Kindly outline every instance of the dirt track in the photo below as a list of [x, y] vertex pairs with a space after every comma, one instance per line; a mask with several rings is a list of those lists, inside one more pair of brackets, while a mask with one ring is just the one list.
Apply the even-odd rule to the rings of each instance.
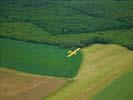
[[0, 68], [0, 100], [41, 100], [42, 97], [45, 96], [54, 91], [65, 84], [66, 80], [62, 79], [60, 79], [49, 77], [44, 77], [32, 75], [28, 75], [28, 74], [21, 73], [7, 69], [3, 68]]

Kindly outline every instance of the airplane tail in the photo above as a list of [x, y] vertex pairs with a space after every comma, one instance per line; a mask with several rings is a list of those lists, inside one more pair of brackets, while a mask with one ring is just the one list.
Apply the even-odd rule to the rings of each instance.
[[68, 54], [72, 53], [71, 49], [69, 52], [68, 50]]

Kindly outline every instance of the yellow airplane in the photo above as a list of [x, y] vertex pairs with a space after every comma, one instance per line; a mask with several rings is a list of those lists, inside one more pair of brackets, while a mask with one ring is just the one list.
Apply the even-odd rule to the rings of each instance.
[[75, 49], [77, 50], [72, 51], [68, 51], [68, 57], [67, 55], [68, 58], [72, 56], [72, 55], [76, 55], [76, 51], [77, 52], [81, 49], [79, 48]]

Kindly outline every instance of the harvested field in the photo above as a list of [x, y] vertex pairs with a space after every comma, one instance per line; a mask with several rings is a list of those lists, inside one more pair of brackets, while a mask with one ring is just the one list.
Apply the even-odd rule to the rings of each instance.
[[[115, 80], [126, 73], [133, 71], [133, 51], [128, 50], [125, 48], [117, 45], [109, 44], [111, 45], [96, 44], [82, 49], [83, 57], [83, 62], [81, 65], [79, 73], [76, 78], [76, 80], [75, 80], [58, 91], [44, 98], [43, 100], [92, 100], [92, 99], [95, 95], [101, 91]], [[132, 89], [131, 87], [130, 89]]]
[[55, 78], [49, 77], [36, 76], [36, 75], [27, 74], [15, 71], [9, 69], [3, 68], [0, 67], [0, 100], [41, 100], [42, 97], [48, 95], [49, 93], [54, 91], [64, 85], [67, 81], [64, 79]]

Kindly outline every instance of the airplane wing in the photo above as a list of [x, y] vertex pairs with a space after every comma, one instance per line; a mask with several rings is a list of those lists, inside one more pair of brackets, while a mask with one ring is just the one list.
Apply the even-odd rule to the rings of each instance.
[[71, 50], [71, 53], [66, 57], [71, 57], [72, 55], [76, 55], [76, 52], [80, 50], [80, 48], [76, 49], [76, 50], [72, 52]]
[[74, 54], [72, 53], [67, 56], [68, 57], [70, 57]]
[[77, 54], [75, 53], [81, 49], [79, 48], [78, 48], [74, 51], [72, 52], [75, 54]]

